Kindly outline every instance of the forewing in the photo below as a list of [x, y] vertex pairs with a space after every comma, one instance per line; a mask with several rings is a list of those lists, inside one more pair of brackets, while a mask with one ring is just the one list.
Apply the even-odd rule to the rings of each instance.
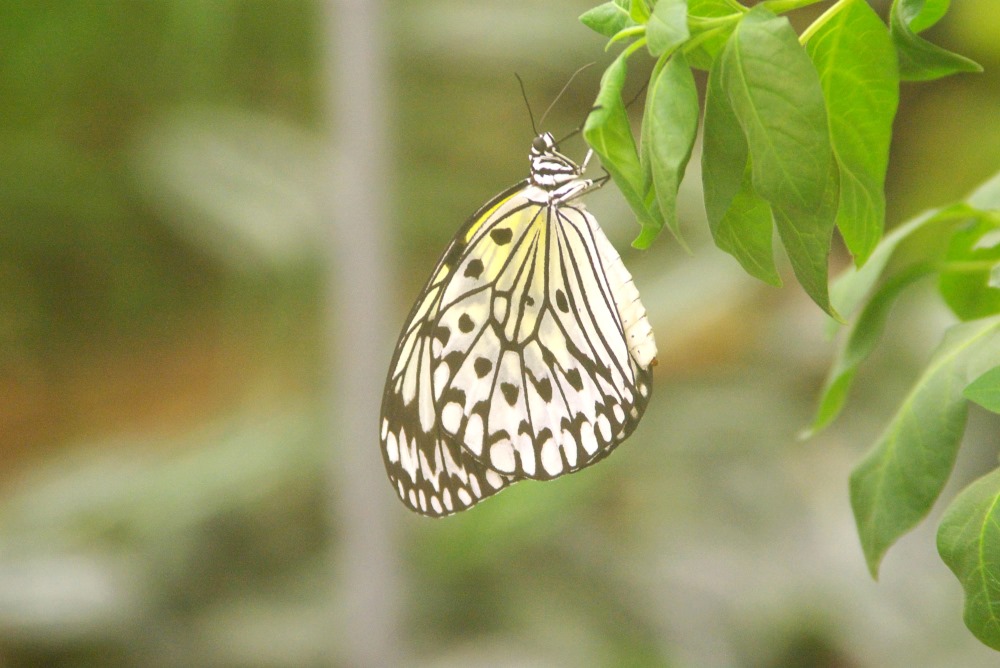
[[453, 285], [466, 285], [475, 280], [468, 272], [468, 262], [463, 265], [464, 277], [456, 269], [467, 257], [471, 241], [493, 220], [527, 203], [518, 194], [524, 189], [521, 183], [490, 201], [462, 227], [445, 252], [407, 319], [393, 356], [383, 396], [380, 432], [383, 459], [389, 479], [403, 502], [414, 511], [431, 516], [446, 515], [466, 508], [508, 486], [515, 478], [490, 469], [452, 438], [445, 438], [442, 431], [433, 386], [435, 372], [448, 363], [442, 361], [442, 346], [449, 341], [450, 330], [439, 324], [443, 294]]

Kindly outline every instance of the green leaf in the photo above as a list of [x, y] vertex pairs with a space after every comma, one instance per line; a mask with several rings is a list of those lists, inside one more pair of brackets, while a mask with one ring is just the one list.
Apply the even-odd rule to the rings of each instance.
[[595, 7], [582, 14], [579, 19], [585, 26], [606, 37], [611, 38], [623, 29], [637, 25], [630, 17], [629, 12], [620, 2], [609, 1]]
[[[929, 19], [937, 20], [944, 11], [939, 8], [940, 0], [936, 3], [929, 0], [894, 0], [890, 13], [890, 33], [898, 54], [901, 79], [915, 81], [932, 80], [960, 72], [981, 72], [982, 68], [979, 64], [961, 55], [948, 51], [921, 38], [916, 34], [925, 28]], [[926, 14], [920, 11], [919, 6], [929, 6], [937, 9]]]
[[770, 285], [780, 287], [782, 282], [774, 263], [772, 230], [774, 226], [770, 205], [756, 193], [752, 185], [752, 167], [748, 162], [740, 189], [733, 198], [732, 205], [716, 226], [712, 227], [713, 238], [718, 247], [734, 256], [749, 274]]
[[[657, 203], [666, 225], [677, 239], [683, 244], [676, 209], [677, 193], [692, 151], [697, 131], [699, 112], [698, 94], [693, 75], [682, 54], [675, 54], [665, 64], [654, 71], [647, 95], [647, 105], [643, 121], [642, 136], [643, 142], [642, 151], [648, 162]], [[660, 0], [657, 9], [669, 0]]]
[[[730, 0], [688, 0], [688, 25], [691, 35], [690, 48], [685, 46], [685, 54], [690, 66], [707, 71], [710, 70], [717, 57], [723, 50], [738, 21], [739, 15]], [[717, 25], [712, 21], [723, 17], [734, 17], [735, 20], [721, 26]]]
[[965, 388], [963, 393], [966, 398], [995, 413], [1000, 413], [1000, 367], [995, 367], [982, 375]]
[[834, 6], [833, 11], [823, 16], [821, 26], [809, 36], [806, 48], [819, 74], [829, 117], [830, 137], [840, 176], [839, 204], [835, 221], [858, 266], [866, 261], [882, 235], [885, 211], [884, 184], [894, 117], [898, 103], [899, 76], [891, 40], [885, 26], [865, 0], [849, 0]]
[[706, 93], [702, 163], [702, 174], [705, 205], [709, 224], [715, 243], [720, 249], [733, 255], [748, 273], [769, 284], [779, 286], [781, 281], [774, 263], [772, 243], [773, 224], [770, 205], [753, 190], [746, 139], [721, 84], [721, 62], [717, 61], [710, 71]]
[[842, 319], [830, 302], [828, 289], [828, 260], [837, 210], [839, 175], [835, 162], [831, 159], [828, 169], [825, 189], [814, 211], [780, 207], [771, 201], [772, 214], [778, 233], [799, 283], [816, 304], [836, 320]]
[[946, 304], [961, 320], [971, 320], [1000, 313], [1000, 290], [990, 285], [993, 270], [1000, 262], [1000, 246], [981, 244], [983, 239], [998, 229], [994, 222], [986, 220], [978, 220], [973, 224], [954, 233], [948, 245], [945, 264], [940, 276], [939, 289]]
[[749, 155], [745, 137], [722, 85], [721, 62], [717, 61], [710, 71], [706, 91], [704, 119], [704, 143], [702, 157], [702, 173], [705, 205], [709, 224], [713, 226], [719, 222], [731, 206], [733, 198], [740, 189]]
[[948, 10], [951, 0], [901, 0], [898, 4], [901, 17], [914, 33], [920, 33], [936, 24]]
[[637, 24], [641, 25], [646, 23], [650, 16], [650, 12], [649, 8], [646, 4], [645, 0], [631, 0], [629, 6], [629, 14], [631, 19]]
[[687, 0], [659, 0], [654, 8], [646, 26], [647, 45], [651, 54], [656, 57], [671, 52], [688, 39], [689, 35], [687, 20]]
[[[881, 335], [882, 326], [889, 309], [901, 290], [937, 266], [945, 252], [941, 239], [948, 237], [954, 228], [968, 220], [991, 220], [988, 214], [965, 203], [958, 203], [938, 210], [925, 213], [890, 232], [876, 248], [865, 266], [850, 269], [835, 281], [831, 289], [831, 299], [838, 311], [845, 314], [851, 313], [865, 300], [885, 273], [889, 277], [869, 300], [848, 332], [832, 366], [820, 398], [816, 417], [805, 437], [828, 425], [840, 411], [858, 365], [866, 359]], [[981, 186], [967, 198], [967, 202], [988, 209], [1000, 204], [1000, 173]]]
[[957, 324], [949, 329], [924, 372], [904, 400], [876, 444], [853, 471], [850, 480], [851, 501], [865, 557], [872, 575], [876, 578], [881, 559], [892, 544], [925, 517], [945, 484], [954, 464], [966, 420], [967, 404], [962, 392], [969, 381], [1000, 363], [1000, 317]]
[[993, 649], [1000, 650], [1000, 470], [995, 470], [970, 485], [958, 495], [944, 514], [937, 536], [937, 545], [940, 556], [961, 583], [965, 593], [964, 621], [969, 629], [979, 640]]
[[862, 310], [857, 319], [849, 326], [844, 341], [835, 358], [821, 394], [813, 424], [801, 437], [807, 438], [824, 428], [838, 416], [845, 402], [856, 372], [861, 363], [871, 354], [880, 340], [890, 311], [900, 294], [917, 280], [931, 273], [932, 265], [919, 265], [894, 277], [879, 288]]
[[775, 222], [797, 278], [811, 298], [823, 309], [832, 314], [827, 285], [827, 262], [835, 219], [837, 198], [837, 173], [832, 157], [823, 92], [816, 70], [786, 18], [775, 16], [759, 4], [744, 17], [730, 39], [721, 57], [722, 83], [749, 145], [755, 190], [770, 203]]
[[935, 256], [944, 254], [939, 240], [949, 233], [950, 229], [978, 214], [976, 210], [964, 203], [959, 203], [941, 209], [925, 212], [894, 229], [882, 239], [864, 266], [850, 269], [835, 280], [831, 288], [831, 299], [838, 312], [849, 315], [861, 304], [881, 277], [892, 259], [899, 255], [903, 255], [902, 248], [917, 247], [923, 250], [920, 256], [913, 260], [914, 264], [926, 263], [934, 258], [925, 249], [930, 247]]
[[647, 205], [645, 196], [646, 190], [644, 173], [639, 159], [626, 110], [621, 95], [626, 75], [626, 52], [622, 53], [608, 68], [604, 73], [594, 109], [586, 120], [583, 131], [584, 138], [601, 160], [603, 165], [623, 194], [642, 226], [640, 237], [632, 244], [644, 249], [663, 226], [663, 220], [657, 209], [652, 209]]

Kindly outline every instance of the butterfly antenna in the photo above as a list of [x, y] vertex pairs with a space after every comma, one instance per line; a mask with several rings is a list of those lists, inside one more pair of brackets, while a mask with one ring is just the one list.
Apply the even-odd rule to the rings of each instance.
[[[585, 118], [584, 124], [582, 124], [570, 132], [556, 143], [557, 146], [562, 144], [565, 141], [573, 137], [578, 134], [583, 130], [586, 120]], [[594, 105], [587, 113], [587, 118], [591, 114], [604, 108], [600, 105]]]
[[[632, 106], [647, 88], [648, 82], [645, 82], [639, 90], [625, 106], [626, 109]], [[556, 142], [557, 147], [563, 142], [571, 138], [582, 131], [582, 127], [578, 127]], [[599, 105], [595, 105], [588, 113], [588, 115], [603, 108]]]
[[576, 77], [578, 75], [585, 70], [596, 63], [591, 62], [591, 63], [586, 64], [579, 68], [574, 72], [566, 83], [543, 114], [540, 120], [540, 124], [544, 124], [544, 120], [555, 105], [571, 84]]
[[537, 128], [526, 92], [522, 78], [515, 72], [514, 75], [517, 79], [519, 84], [523, 99], [525, 103], [528, 112], [532, 127], [535, 136], [539, 135]]
[[555, 142], [556, 146], [562, 145], [562, 143], [578, 134], [582, 131], [582, 127], [578, 127], [573, 130], [559, 140]]

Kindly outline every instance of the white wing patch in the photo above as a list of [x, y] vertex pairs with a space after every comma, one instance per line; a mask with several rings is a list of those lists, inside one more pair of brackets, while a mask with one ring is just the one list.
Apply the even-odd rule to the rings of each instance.
[[439, 517], [464, 509], [520, 479], [550, 479], [583, 468], [606, 456], [635, 429], [649, 400], [656, 348], [646, 315], [628, 271], [592, 215], [578, 201], [564, 202], [542, 187], [527, 182], [494, 198], [458, 232], [414, 307], [398, 342], [384, 393], [380, 429], [383, 457], [389, 478], [403, 502], [418, 513]]
[[[493, 224], [485, 223], [459, 265], [458, 275], [467, 275], [471, 265], [478, 281], [455, 281], [444, 290], [437, 326], [451, 333], [440, 354], [446, 372], [435, 373], [435, 390], [445, 439], [467, 449], [491, 469], [516, 478], [548, 479], [582, 468], [603, 456], [632, 432], [649, 396], [649, 359], [641, 367], [627, 344], [627, 326], [633, 336], [649, 328], [630, 277], [594, 218], [581, 206], [529, 206]], [[495, 237], [511, 248], [501, 262]], [[624, 321], [618, 305], [626, 302], [632, 319]], [[639, 352], [653, 351], [650, 332]], [[482, 257], [491, 259], [479, 272]], [[500, 301], [504, 308], [486, 308]]]

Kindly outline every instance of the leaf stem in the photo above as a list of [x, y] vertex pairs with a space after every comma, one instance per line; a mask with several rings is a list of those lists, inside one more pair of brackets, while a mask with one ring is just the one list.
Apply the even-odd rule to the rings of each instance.
[[728, 25], [737, 21], [742, 17], [742, 14], [733, 14], [719, 17], [689, 17], [689, 26], [697, 30], [704, 29], [712, 29], [716, 27]]
[[625, 59], [629, 58], [634, 52], [646, 45], [647, 41], [646, 37], [644, 36], [632, 43], [622, 51], [621, 57]]
[[804, 45], [824, 24], [830, 20], [847, 5], [848, 0], [837, 0], [837, 2], [829, 8], [808, 27], [799, 37], [799, 42]]
[[[645, 35], [646, 31], [645, 25], [640, 25], [623, 29], [610, 38], [605, 47], [605, 51], [609, 50], [611, 46], [617, 42], [627, 39], [634, 36]], [[642, 39], [643, 43], [645, 43], [645, 39]]]
[[823, 0], [766, 0], [761, 4], [775, 14], [780, 14], [814, 4]]
[[975, 273], [992, 270], [997, 264], [997, 260], [989, 260], [973, 261], [950, 261], [940, 263], [939, 270], [945, 270], [963, 273]]
[[686, 54], [690, 52], [715, 35], [725, 30], [729, 25], [724, 24], [699, 33], [683, 44], [681, 51]]

